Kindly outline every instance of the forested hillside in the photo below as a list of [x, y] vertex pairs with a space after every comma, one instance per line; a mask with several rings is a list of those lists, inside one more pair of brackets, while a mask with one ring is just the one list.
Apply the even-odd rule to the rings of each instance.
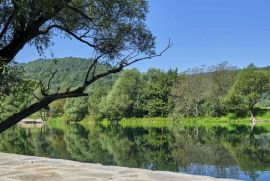
[[[85, 78], [89, 66], [89, 62], [92, 60], [87, 59], [68, 57], [69, 58], [57, 59], [39, 59], [22, 65], [25, 71], [25, 74], [33, 79], [41, 81], [46, 81], [55, 71], [55, 74], [51, 82], [51, 88], [55, 90], [58, 88], [64, 89], [77, 87], [80, 86]], [[100, 71], [103, 67], [100, 65], [97, 69]], [[105, 78], [110, 80], [113, 76], [109, 76]]]
[[[126, 70], [119, 74], [115, 74], [102, 79], [93, 84], [87, 91], [90, 95], [87, 97], [58, 100], [49, 105], [48, 109], [44, 110], [48, 116], [54, 117], [59, 116], [64, 116], [66, 120], [78, 121], [90, 116], [96, 119], [103, 119], [118, 120], [125, 117], [166, 117], [170, 116], [177, 117], [195, 117], [212, 116], [217, 117], [226, 115], [230, 113], [236, 116], [244, 116], [252, 112], [256, 113], [259, 109], [265, 109], [269, 107], [269, 89], [270, 81], [268, 68], [258, 68], [253, 65], [241, 70], [224, 62], [215, 66], [194, 68], [184, 72], [172, 69], [167, 71], [155, 69], [150, 69], [143, 74], [136, 69]], [[20, 65], [24, 70], [25, 77], [31, 85], [33, 90], [40, 88], [40, 82], [43, 84], [50, 82], [51, 91], [64, 91], [75, 88], [84, 80], [90, 60], [70, 57], [61, 59], [51, 59], [45, 60], [41, 59]], [[8, 96], [5, 100], [1, 102], [1, 117], [6, 116], [35, 100], [39, 96], [35, 95], [29, 96], [27, 92], [22, 92], [18, 91], [16, 95]], [[97, 71], [104, 69], [105, 65], [99, 65]], [[16, 97], [16, 101], [14, 103], [14, 97]]]

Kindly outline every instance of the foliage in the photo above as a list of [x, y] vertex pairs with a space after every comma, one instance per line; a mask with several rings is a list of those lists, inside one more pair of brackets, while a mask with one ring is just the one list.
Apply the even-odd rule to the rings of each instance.
[[[13, 59], [21, 50], [27, 44], [34, 45], [40, 54], [44, 53], [44, 50], [52, 45], [55, 36], [60, 36], [67, 38], [74, 39], [88, 46], [89, 51], [92, 55], [92, 61], [88, 61], [83, 67], [84, 72], [83, 77], [71, 77], [71, 81], [77, 82], [73, 85], [64, 85], [53, 77], [57, 74], [56, 65], [56, 61], [50, 62], [50, 67], [42, 68], [39, 73], [44, 74], [35, 80], [40, 85], [39, 89], [33, 89], [32, 93], [37, 100], [36, 104], [25, 106], [19, 113], [20, 117], [15, 114], [11, 115], [8, 119], [4, 120], [0, 123], [1, 132], [7, 129], [18, 122], [22, 119], [44, 108], [48, 109], [48, 105], [54, 101], [65, 98], [78, 97], [87, 96], [86, 92], [90, 85], [101, 78], [119, 72], [128, 66], [139, 61], [160, 56], [172, 45], [169, 43], [165, 50], [158, 54], [155, 51], [155, 38], [145, 23], [148, 10], [148, 0], [127, 1], [121, 0], [104, 1], [96, 0], [70, 0], [50, 1], [45, 0], [33, 1], [35, 0], [11, 1], [5, 0], [0, 2], [0, 64], [1, 92], [11, 92], [11, 89], [6, 80], [10, 77], [14, 80], [15, 75], [5, 73], [2, 68], [6, 66], [10, 66]], [[104, 71], [97, 70], [101, 64]], [[52, 89], [51, 84], [54, 80], [54, 88]], [[68, 79], [71, 76], [66, 76], [62, 78]], [[58, 75], [59, 78], [64, 75]], [[8, 122], [13, 124], [6, 124]]]
[[120, 120], [119, 124], [123, 127], [145, 127], [143, 128], [150, 127], [157, 127], [157, 128], [170, 126], [170, 125], [173, 121], [172, 119], [168, 118], [158, 117], [154, 117], [156, 118], [124, 118]]
[[171, 70], [167, 71], [169, 72], [164, 72], [160, 70], [154, 69], [150, 69], [147, 73], [142, 75], [143, 77], [144, 85], [141, 92], [139, 96], [138, 105], [138, 109], [141, 110], [141, 116], [155, 117], [162, 116], [164, 117], [168, 115], [171, 111], [174, 105], [172, 100], [171, 93], [171, 88], [177, 77], [177, 68], [175, 71]]
[[100, 108], [101, 100], [105, 98], [112, 88], [116, 81], [118, 77], [118, 74], [115, 74], [111, 76], [107, 76], [106, 78], [100, 80], [92, 85], [89, 89], [89, 103], [88, 101], [89, 109], [89, 114], [95, 118], [98, 119], [102, 118], [102, 114], [100, 110]]
[[[102, 117], [112, 119], [119, 119], [123, 117], [142, 117], [167, 116], [170, 112], [173, 107], [173, 102], [170, 96], [171, 87], [175, 80], [177, 76], [177, 71], [169, 70], [168, 72], [164, 72], [160, 70], [150, 69], [147, 73], [141, 74], [137, 70], [128, 70], [122, 73], [114, 84], [112, 88], [102, 89], [103, 95], [101, 99], [93, 99], [96, 100], [101, 100], [99, 107], [93, 106], [94, 110], [99, 110], [95, 112]], [[103, 90], [107, 90], [107, 94], [106, 91]]]
[[117, 80], [108, 95], [102, 99], [100, 104], [99, 107], [103, 116], [114, 120], [114, 119], [118, 119], [122, 117], [128, 117], [132, 115], [136, 115], [136, 100], [137, 98], [142, 85], [140, 73], [137, 70], [133, 69], [134, 70], [129, 70], [122, 73]]
[[204, 115], [205, 112], [204, 107], [205, 102], [208, 98], [210, 96], [208, 86], [209, 88], [209, 82], [206, 76], [204, 76], [200, 73], [196, 74], [190, 74], [184, 73], [179, 76], [177, 82], [172, 90], [173, 100], [175, 101], [175, 105], [174, 114], [181, 116], [192, 116], [196, 117]]
[[[186, 72], [178, 73], [177, 69], [173, 70], [164, 71], [156, 69], [150, 69], [144, 73], [140, 73], [137, 69], [125, 70], [120, 74], [111, 75], [101, 79], [90, 86], [86, 91], [89, 95], [87, 98], [76, 101], [72, 99], [66, 102], [65, 99], [57, 101], [49, 105], [51, 116], [62, 116], [64, 113], [70, 120], [79, 121], [89, 114], [92, 118], [99, 119], [117, 119], [137, 117], [165, 117], [173, 115], [174, 118], [185, 117], [198, 117], [199, 119], [213, 117], [218, 117], [225, 118], [226, 114], [231, 115], [241, 113], [246, 113], [248, 105], [246, 99], [251, 98], [255, 100], [257, 109], [262, 109], [268, 105], [269, 96], [268, 69], [251, 67], [242, 70], [238, 70], [234, 67], [230, 66], [225, 62], [208, 68], [198, 68], [190, 70]], [[1, 116], [6, 117], [12, 113], [20, 110], [31, 102], [37, 101], [31, 93], [34, 92], [39, 96], [37, 89], [38, 80], [42, 80], [44, 84], [48, 83], [48, 71], [57, 71], [51, 82], [50, 88], [51, 92], [74, 90], [84, 78], [87, 71], [86, 67], [92, 60], [69, 57], [61, 59], [38, 60], [25, 64], [20, 64], [16, 66], [22, 70], [25, 69], [25, 85], [31, 86], [28, 92], [25, 87], [16, 86], [17, 91], [13, 94], [5, 97], [5, 101], [0, 104], [7, 109], [1, 109]], [[103, 71], [105, 65], [99, 65], [96, 71]], [[251, 93], [244, 97], [243, 91]], [[15, 94], [17, 98], [23, 97], [19, 101], [15, 101]], [[4, 96], [0, 98], [4, 101]]]
[[249, 111], [253, 112], [255, 106], [259, 101], [262, 97], [264, 93], [269, 91], [270, 82], [269, 75], [268, 71], [264, 70], [257, 69], [254, 65], [250, 65], [250, 66], [241, 71], [238, 76], [237, 79], [232, 88], [227, 96], [224, 101], [228, 108], [229, 109], [238, 113], [246, 113]]
[[5, 65], [1, 66], [0, 64], [0, 100], [5, 96], [7, 96], [17, 91], [18, 91], [18, 85], [19, 87], [22, 81], [23, 81], [24, 77], [23, 73], [24, 73], [23, 69], [22, 69], [14, 64], [10, 64], [12, 65]]
[[22, 110], [25, 107], [31, 104], [35, 99], [31, 93], [35, 90], [36, 86], [36, 83], [32, 81], [27, 81], [23, 80], [13, 89], [16, 90], [16, 91], [9, 95], [2, 95], [0, 99], [0, 120], [3, 120], [7, 118], [13, 114], [18, 112]]
[[91, 62], [92, 61], [88, 59], [69, 57], [65, 57], [67, 58], [55, 59], [40, 59], [33, 61], [30, 62], [26, 64], [20, 64], [24, 69], [26, 75], [39, 82], [40, 80], [43, 84], [47, 85], [49, 79], [50, 79], [52, 72], [56, 72], [53, 78], [50, 83], [50, 90], [51, 92], [55, 92], [60, 88], [59, 92], [60, 91], [65, 91], [69, 88], [70, 89], [74, 89], [82, 84], [85, 78], [85, 76], [87, 72], [87, 68], [88, 66]]
[[223, 63], [207, 68], [204, 67], [192, 69], [179, 75], [177, 80], [174, 85], [172, 89], [172, 96], [175, 103], [173, 114], [177, 116], [184, 116], [188, 117], [191, 116], [195, 117], [204, 116], [221, 116], [227, 114], [226, 110], [222, 104], [222, 100], [227, 94], [234, 82], [238, 72], [235, 67], [230, 66], [225, 62], [221, 62]]
[[88, 113], [88, 106], [87, 102], [88, 102], [87, 98], [83, 98], [85, 97], [81, 98], [70, 98], [66, 100], [64, 107], [64, 111], [68, 118], [72, 121], [80, 121], [86, 117]]
[[64, 114], [64, 108], [66, 100], [64, 99], [59, 100], [55, 101], [49, 105], [51, 113], [51, 115], [52, 117], [61, 116]]
[[209, 102], [210, 115], [215, 116], [221, 116], [225, 114], [226, 114], [226, 109], [222, 103], [222, 101], [229, 91], [233, 85], [235, 81], [236, 77], [238, 73], [236, 67], [230, 66], [229, 67], [228, 62], [223, 62], [215, 66], [211, 67], [210, 81], [212, 82], [210, 88], [210, 98]]
[[[0, 27], [1, 33], [0, 50], [4, 50], [10, 48], [11, 52], [15, 51], [15, 55], [20, 50], [22, 45], [29, 43], [35, 45], [38, 51], [42, 54], [44, 49], [53, 44], [52, 40], [54, 36], [64, 35], [65, 37], [74, 38], [97, 50], [101, 53], [105, 53], [109, 59], [121, 56], [121, 52], [132, 49], [140, 52], [153, 53], [154, 42], [154, 38], [144, 23], [148, 9], [148, 2], [144, 0], [132, 1], [121, 1], [73, 0], [57, 1], [39, 0], [9, 1], [5, 0], [0, 2], [1, 11], [0, 15], [1, 21]], [[7, 60], [11, 57], [0, 51], [0, 57]], [[12, 45], [16, 40], [19, 46], [11, 50]], [[16, 37], [14, 35], [21, 35]]]

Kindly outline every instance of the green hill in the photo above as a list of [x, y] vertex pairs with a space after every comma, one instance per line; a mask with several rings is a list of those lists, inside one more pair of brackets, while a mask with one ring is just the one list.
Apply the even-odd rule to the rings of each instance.
[[[47, 82], [51, 76], [53, 72], [56, 72], [51, 82], [51, 87], [54, 91], [59, 88], [64, 89], [77, 87], [83, 84], [88, 69], [91, 64], [91, 60], [87, 59], [71, 57], [66, 58], [48, 59], [40, 59], [29, 62], [30, 63], [21, 64], [24, 68], [26, 75], [32, 79]], [[117, 75], [110, 75], [105, 78], [107, 83], [113, 81], [113, 77], [117, 77]], [[99, 65], [96, 71], [102, 71], [105, 66]], [[103, 81], [98, 81], [101, 82]]]

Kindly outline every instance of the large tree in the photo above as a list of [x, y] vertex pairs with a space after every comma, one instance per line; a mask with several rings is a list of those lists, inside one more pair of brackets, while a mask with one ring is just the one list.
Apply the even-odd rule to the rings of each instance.
[[177, 70], [170, 70], [167, 72], [155, 69], [150, 69], [147, 73], [143, 74], [144, 83], [145, 82], [138, 100], [138, 106], [141, 111], [141, 116], [156, 117], [160, 117], [160, 116], [164, 117], [168, 115], [171, 111], [173, 108], [173, 101], [171, 95], [171, 90], [174, 83], [177, 79], [178, 73], [177, 75]]
[[[77, 40], [89, 46], [89, 53], [93, 54], [92, 60], [85, 74], [85, 78], [82, 81], [83, 84], [75, 89], [69, 89], [52, 93], [50, 90], [50, 83], [56, 72], [51, 72], [47, 79], [40, 82], [40, 88], [41, 96], [37, 97], [37, 101], [6, 119], [1, 121], [0, 126], [0, 133], [15, 124], [22, 119], [43, 108], [45, 108], [52, 102], [59, 99], [71, 97], [79, 97], [88, 95], [85, 91], [87, 87], [97, 80], [107, 75], [121, 71], [125, 67], [140, 60], [149, 59], [162, 54], [171, 44], [163, 51], [159, 54], [155, 53], [155, 39], [145, 24], [145, 20], [148, 9], [148, 4], [147, 0], [132, 0], [128, 1], [124, 0], [2, 0], [0, 3], [0, 75], [6, 78], [4, 68], [10, 65], [17, 54], [26, 44], [34, 45], [41, 54], [48, 47], [53, 44], [53, 37], [58, 36], [62, 36]], [[104, 64], [107, 68], [102, 72], [96, 71], [96, 65]], [[0, 90], [6, 90], [4, 87]]]
[[113, 120], [117, 120], [123, 117], [130, 117], [136, 115], [137, 109], [136, 102], [138, 98], [138, 96], [143, 87], [140, 73], [135, 69], [131, 69], [133, 70], [129, 70], [122, 73], [117, 80], [108, 95], [102, 99], [99, 105], [100, 113], [101, 111], [102, 116]]
[[205, 73], [204, 74], [204, 69], [198, 69], [196, 68], [183, 73], [179, 75], [178, 79], [175, 83], [172, 89], [172, 96], [175, 104], [174, 109], [174, 114], [177, 116], [184, 116], [182, 117], [188, 116], [197, 117], [205, 115], [205, 103], [208, 99], [210, 94], [209, 88], [210, 84], [210, 82]]
[[223, 106], [222, 101], [229, 91], [233, 85], [237, 76], [238, 71], [237, 71], [236, 67], [228, 65], [228, 62], [223, 62], [221, 63], [211, 67], [210, 70], [211, 71], [210, 75], [210, 79], [209, 81], [211, 82], [210, 87], [210, 97], [209, 95], [210, 101], [209, 99], [210, 107], [210, 114], [214, 116], [221, 116], [225, 114], [226, 113], [226, 109], [224, 109], [224, 104]]
[[253, 115], [255, 106], [259, 102], [263, 95], [265, 93], [269, 92], [270, 85], [269, 87], [270, 79], [268, 70], [260, 69], [257, 68], [252, 64], [246, 68], [241, 71], [238, 75], [236, 80], [228, 95], [225, 97], [224, 102], [230, 111], [231, 110], [235, 111], [237, 113], [245, 113], [249, 112], [251, 115], [251, 121], [255, 120], [254, 119]]

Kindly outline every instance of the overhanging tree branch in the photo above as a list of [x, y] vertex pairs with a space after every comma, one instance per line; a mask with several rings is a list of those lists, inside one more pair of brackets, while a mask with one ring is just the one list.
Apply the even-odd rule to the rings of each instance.
[[[121, 60], [118, 66], [112, 69], [110, 69], [102, 73], [95, 75], [89, 80], [85, 79], [85, 81], [84, 85], [76, 89], [71, 91], [67, 90], [66, 92], [62, 93], [57, 93], [50, 95], [46, 94], [48, 93], [43, 94], [45, 98], [39, 99], [39, 101], [38, 102], [33, 104], [20, 112], [13, 115], [7, 119], [1, 122], [0, 123], [0, 133], [27, 117], [41, 109], [44, 108], [48, 107], [49, 104], [56, 100], [67, 98], [71, 98], [78, 97], [88, 96], [88, 93], [85, 93], [85, 91], [91, 84], [100, 79], [108, 75], [120, 72], [122, 70], [126, 67], [134, 63], [147, 59], [152, 59], [152, 58], [160, 56], [169, 49], [172, 45], [170, 41], [169, 42], [166, 48], [158, 54], [153, 55], [140, 58], [127, 62], [128, 60], [125, 59]], [[88, 71], [92, 69], [94, 65], [98, 62], [98, 59], [102, 57], [101, 55], [93, 62]], [[54, 76], [56, 72], [55, 71], [49, 80], [48, 85], [48, 89], [50, 84], [50, 83]], [[86, 78], [88, 78], [89, 74], [90, 73], [87, 73]]]
[[0, 33], [0, 40], [2, 38], [7, 31], [9, 26], [10, 26], [11, 23], [15, 15], [14, 11], [9, 18], [8, 17], [7, 21], [5, 25]]
[[56, 24], [49, 26], [46, 30], [42, 31], [38, 31], [42, 34], [47, 34], [51, 29], [56, 28], [65, 32], [77, 40], [93, 48], [99, 48], [93, 44], [92, 44], [87, 41], [83, 39], [79, 36], [77, 35], [73, 32], [67, 28], [64, 27]]
[[101, 55], [94, 59], [92, 64], [90, 66], [88, 70], [86, 75], [85, 80], [84, 82], [87, 83], [90, 73], [91, 72], [93, 68], [95, 68], [98, 61], [103, 55], [104, 57], [104, 54], [101, 54]]
[[[0, 132], [19, 122], [22, 119], [43, 108], [45, 108], [52, 102], [59, 99], [74, 97], [87, 96], [86, 89], [93, 83], [101, 78], [111, 74], [119, 72], [127, 66], [142, 60], [149, 59], [162, 55], [165, 51], [171, 47], [171, 43], [159, 54], [154, 54], [155, 44], [155, 38], [146, 26], [145, 19], [148, 5], [146, 0], [136, 1], [104, 1], [96, 0], [90, 1], [92, 6], [88, 5], [90, 13], [93, 17], [88, 16], [85, 1], [78, 1], [82, 4], [74, 4], [69, 0], [63, 0], [51, 1], [25, 1], [25, 3], [16, 3], [16, 13], [12, 22], [17, 22], [12, 26], [7, 26], [9, 34], [4, 33], [3, 37], [8, 37], [8, 41], [5, 41], [0, 49], [0, 65], [9, 63], [24, 46], [30, 42], [35, 42], [38, 49], [43, 46], [46, 48], [51, 41], [52, 36], [58, 36], [51, 31], [55, 29], [64, 32], [64, 36], [70, 37], [89, 46], [97, 55], [87, 70], [86, 75], [82, 81], [83, 85], [73, 91], [70, 87], [64, 92], [59, 91], [52, 93], [50, 85], [54, 76], [53, 71], [46, 87], [41, 81], [42, 88], [41, 93], [43, 97], [35, 103], [8, 118], [0, 122]], [[105, 60], [106, 69], [104, 72], [96, 73], [97, 66], [103, 63], [101, 60]], [[136, 53], [124, 56], [131, 51]], [[146, 55], [145, 57], [137, 58], [140, 55]], [[78, 9], [81, 5], [85, 7]], [[41, 7], [40, 4], [46, 5]], [[0, 39], [1, 44], [3, 39]]]

